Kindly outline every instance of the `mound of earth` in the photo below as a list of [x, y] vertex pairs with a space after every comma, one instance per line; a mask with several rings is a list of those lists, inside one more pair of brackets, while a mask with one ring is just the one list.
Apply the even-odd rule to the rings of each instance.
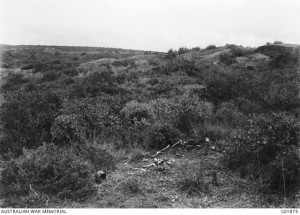
[[272, 45], [267, 45], [258, 47], [254, 52], [255, 53], [259, 53], [268, 56], [272, 58], [274, 58], [280, 55], [283, 55], [287, 53], [293, 53], [299, 45], [293, 44], [274, 44]]

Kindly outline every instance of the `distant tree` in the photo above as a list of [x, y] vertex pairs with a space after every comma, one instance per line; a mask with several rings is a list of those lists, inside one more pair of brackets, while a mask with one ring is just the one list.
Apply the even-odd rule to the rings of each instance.
[[198, 45], [197, 47], [193, 47], [192, 50], [193, 51], [200, 51], [201, 49]]
[[205, 50], [208, 50], [218, 48], [214, 45], [208, 45]]
[[283, 44], [283, 42], [278, 40], [277, 40], [272, 43], [274, 44]]
[[188, 48], [184, 47], [180, 47], [178, 50], [178, 54], [180, 55], [188, 52], [190, 50]]
[[173, 49], [169, 49], [165, 58], [168, 60], [171, 60], [176, 58], [176, 53]]

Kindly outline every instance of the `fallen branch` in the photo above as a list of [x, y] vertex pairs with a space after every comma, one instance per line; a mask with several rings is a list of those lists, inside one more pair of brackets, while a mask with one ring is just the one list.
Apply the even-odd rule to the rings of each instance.
[[140, 170], [146, 172], [146, 169], [140, 168], [128, 167], [128, 168], [136, 170]]
[[33, 191], [34, 194], [39, 198], [38, 194], [35, 192], [31, 186], [31, 184], [29, 184], [30, 190]]
[[48, 203], [50, 199], [49, 198], [47, 194], [46, 197], [47, 197], [46, 204], [47, 208], [48, 207]]
[[147, 168], [152, 166], [156, 166], [156, 164], [152, 163], [150, 164], [142, 167]]
[[168, 146], [163, 149], [162, 149], [155, 153], [157, 154], [153, 155], [151, 156], [153, 157], [157, 156], [157, 155], [162, 153], [164, 151], [170, 147], [170, 145], [168, 145]]
[[177, 141], [174, 145], [173, 143], [172, 148], [179, 144], [182, 144], [182, 140]]

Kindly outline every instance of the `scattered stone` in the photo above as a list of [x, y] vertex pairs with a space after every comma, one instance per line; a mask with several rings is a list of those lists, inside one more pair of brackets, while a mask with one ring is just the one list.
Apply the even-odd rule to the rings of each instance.
[[154, 157], [154, 162], [156, 165], [160, 165], [164, 163], [164, 160], [159, 159], [155, 158]]
[[211, 149], [214, 150], [217, 148], [214, 146], [212, 146]]

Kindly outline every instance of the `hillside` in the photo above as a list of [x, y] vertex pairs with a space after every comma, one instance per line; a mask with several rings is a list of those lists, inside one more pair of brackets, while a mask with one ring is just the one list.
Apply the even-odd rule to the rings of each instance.
[[195, 48], [191, 49], [181, 48], [177, 51], [171, 50], [166, 53], [108, 48], [89, 47], [0, 45], [1, 60], [0, 155], [0, 207], [35, 207], [142, 208], [243, 208], [300, 207], [299, 109], [300, 105], [299, 89], [300, 83], [299, 45], [283, 44], [248, 48], [231, 44], [221, 47], [210, 46], [205, 49]]

